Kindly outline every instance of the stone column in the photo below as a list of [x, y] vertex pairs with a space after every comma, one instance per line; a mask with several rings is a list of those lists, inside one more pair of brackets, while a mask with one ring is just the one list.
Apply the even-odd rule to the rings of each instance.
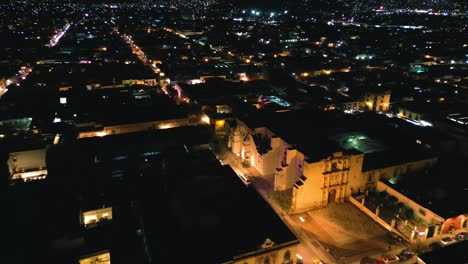
[[416, 233], [414, 229], [411, 231], [410, 242], [411, 243], [415, 242], [414, 241], [414, 237]]
[[425, 233], [423, 239], [423, 240], [427, 240], [428, 233], [429, 227], [426, 227], [424, 231]]
[[434, 233], [433, 235], [434, 237], [439, 235], [439, 230], [440, 226], [438, 223], [436, 226], [435, 224]]

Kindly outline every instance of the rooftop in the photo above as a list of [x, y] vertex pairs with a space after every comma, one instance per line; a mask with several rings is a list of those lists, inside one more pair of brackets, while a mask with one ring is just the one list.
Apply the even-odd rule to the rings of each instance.
[[[161, 254], [161, 260], [172, 259], [176, 256], [178, 262], [189, 260], [196, 262], [219, 263], [230, 261], [236, 256], [259, 250], [263, 242], [268, 238], [277, 244], [290, 243], [298, 243], [296, 238], [271, 208], [255, 190], [245, 186], [235, 173], [229, 167], [221, 166], [209, 150], [192, 153], [186, 153], [186, 155], [177, 155], [177, 172], [169, 172], [168, 176], [174, 179], [167, 198], [170, 205], [164, 215], [171, 221], [171, 225], [165, 227], [168, 238], [164, 237], [163, 231], [157, 232], [158, 226], [149, 227], [154, 235], [148, 238], [153, 247], [160, 247], [160, 243], [164, 240], [165, 252]], [[157, 218], [161, 211], [151, 206], [144, 207], [147, 222], [151, 223], [152, 218]], [[184, 254], [180, 254], [182, 245]], [[205, 252], [208, 247], [211, 253]], [[181, 238], [174, 241], [174, 237]]]
[[362, 171], [368, 171], [380, 168], [384, 168], [400, 164], [422, 160], [436, 158], [435, 154], [427, 151], [424, 149], [416, 147], [393, 147], [392, 149], [388, 149], [376, 152], [367, 153], [364, 158], [363, 167]]
[[466, 162], [463, 158], [449, 157], [440, 157], [439, 162], [429, 170], [424, 172], [411, 173], [405, 176], [402, 176], [385, 183], [425, 207], [444, 218], [455, 217], [459, 215], [468, 213], [468, 206], [461, 202], [468, 194], [468, 186], [465, 178], [460, 176], [460, 172], [464, 169]]
[[355, 149], [366, 154], [382, 151], [388, 148], [380, 142], [376, 140], [371, 138], [364, 134], [359, 132], [350, 132], [348, 133], [344, 133], [332, 136], [330, 139], [334, 140], [338, 144], [345, 149], [349, 150], [351, 149]]

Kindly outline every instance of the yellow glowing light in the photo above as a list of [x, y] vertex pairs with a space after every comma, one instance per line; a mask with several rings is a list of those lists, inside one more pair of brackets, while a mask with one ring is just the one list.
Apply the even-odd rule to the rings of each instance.
[[216, 122], [216, 126], [220, 127], [224, 127], [225, 123], [225, 120], [217, 120]]
[[241, 76], [240, 79], [242, 81], [249, 81], [249, 78], [246, 76]]
[[95, 134], [99, 137], [103, 137], [106, 136], [106, 132], [104, 131], [100, 131]]
[[163, 124], [158, 127], [161, 129], [167, 129], [172, 128], [172, 125], [168, 124]]
[[332, 70], [324, 70], [323, 73], [326, 73], [324, 74], [328, 75], [332, 73]]
[[305, 72], [301, 74], [303, 77], [308, 77], [309, 75], [309, 73], [307, 72]]
[[250, 63], [252, 61], [250, 59], [246, 59], [245, 61], [246, 63]]

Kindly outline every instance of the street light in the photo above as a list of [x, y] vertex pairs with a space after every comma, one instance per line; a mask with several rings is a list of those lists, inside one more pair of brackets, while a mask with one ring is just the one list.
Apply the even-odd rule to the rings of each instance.
[[300, 254], [296, 254], [297, 260], [297, 262], [298, 264], [303, 263], [303, 258]]
[[302, 217], [299, 217], [300, 221], [300, 233], [301, 237], [302, 235], [303, 230], [302, 225], [305, 221], [306, 220]]

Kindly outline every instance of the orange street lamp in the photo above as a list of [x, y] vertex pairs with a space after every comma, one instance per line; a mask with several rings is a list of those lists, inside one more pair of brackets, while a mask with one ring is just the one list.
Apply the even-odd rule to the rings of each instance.
[[300, 234], [302, 237], [303, 230], [302, 225], [305, 221], [306, 220], [302, 217], [299, 217], [300, 223]]

